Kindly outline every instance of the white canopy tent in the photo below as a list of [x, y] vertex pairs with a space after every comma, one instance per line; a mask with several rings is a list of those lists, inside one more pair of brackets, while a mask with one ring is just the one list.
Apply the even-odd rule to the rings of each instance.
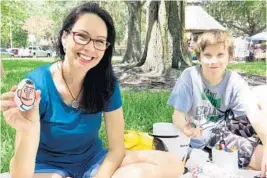
[[262, 40], [267, 40], [267, 32], [262, 32], [257, 34], [256, 34], [250, 37], [248, 38], [253, 41]]
[[225, 27], [224, 27], [210, 15], [201, 7], [199, 6], [186, 6], [185, 13], [185, 27], [186, 31], [191, 32], [197, 32], [195, 33], [202, 32], [209, 30], [218, 29], [225, 30]]

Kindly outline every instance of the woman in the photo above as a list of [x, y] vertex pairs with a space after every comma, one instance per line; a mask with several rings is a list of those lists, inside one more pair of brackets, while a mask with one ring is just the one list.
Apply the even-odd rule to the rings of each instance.
[[[115, 42], [115, 31], [112, 19], [107, 12], [94, 3], [86, 3], [73, 9], [65, 20], [58, 36], [58, 51], [62, 60], [39, 68], [26, 76], [35, 83], [37, 89], [35, 105], [32, 110], [20, 113], [13, 100], [16, 87], [12, 88], [10, 92], [2, 94], [1, 99], [4, 117], [7, 123], [16, 129], [16, 138], [15, 153], [10, 164], [11, 178], [21, 177], [25, 178], [30, 177], [34, 174], [34, 178], [57, 178], [66, 177], [81, 178], [92, 177], [96, 178], [153, 177], [177, 177], [182, 174], [183, 168], [179, 159], [168, 153], [155, 151], [125, 152], [124, 147], [124, 126], [122, 104], [119, 86], [112, 69], [111, 60]], [[102, 111], [104, 115], [108, 142], [108, 152], [104, 149], [98, 136], [98, 132], [101, 124]]]

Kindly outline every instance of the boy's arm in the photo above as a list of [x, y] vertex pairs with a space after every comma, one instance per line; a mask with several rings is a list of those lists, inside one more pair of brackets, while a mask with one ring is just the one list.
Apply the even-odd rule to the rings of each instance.
[[176, 109], [175, 109], [172, 117], [173, 121], [173, 123], [180, 131], [184, 132], [184, 129], [187, 123], [185, 119], [185, 114], [183, 112], [179, 111]]

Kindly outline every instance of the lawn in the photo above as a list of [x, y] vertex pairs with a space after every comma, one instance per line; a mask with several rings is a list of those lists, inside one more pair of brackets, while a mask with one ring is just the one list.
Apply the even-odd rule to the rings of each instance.
[[248, 63], [236, 63], [230, 64], [229, 63], [228, 68], [239, 72], [244, 73], [251, 75], [257, 75], [266, 76], [266, 62], [250, 62]]
[[[167, 105], [167, 101], [170, 91], [164, 91], [152, 92], [148, 90], [142, 91], [138, 91], [128, 90], [122, 89], [123, 109], [124, 110], [125, 126], [126, 129], [131, 129], [143, 131], [148, 131], [152, 128], [152, 124], [156, 122], [162, 122], [160, 121], [170, 122], [172, 114], [173, 109]], [[3, 62], [5, 69], [6, 74], [6, 78], [1, 81], [1, 93], [8, 91], [14, 84], [16, 84], [24, 78], [25, 74], [31, 71], [35, 68], [44, 64], [46, 64], [49, 62], [40, 61], [8, 60], [10, 61], [4, 60]], [[11, 128], [6, 125], [2, 118], [1, 120], [1, 164], [1, 172], [5, 172], [8, 171], [9, 162], [13, 154], [14, 144], [15, 131]], [[266, 75], [266, 67], [265, 63], [249, 63], [245, 64], [232, 64], [228, 67], [234, 70], [239, 70], [246, 73], [251, 74]], [[104, 142], [105, 147], [106, 145], [106, 138], [104, 132], [104, 124], [101, 125], [100, 135]]]

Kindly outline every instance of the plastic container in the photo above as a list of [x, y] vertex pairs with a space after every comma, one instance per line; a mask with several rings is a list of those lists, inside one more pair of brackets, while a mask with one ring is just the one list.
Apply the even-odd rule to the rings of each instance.
[[212, 150], [212, 162], [217, 166], [226, 170], [228, 171], [226, 172], [238, 172], [238, 150], [236, 150], [232, 152], [227, 152], [223, 150], [219, 150], [214, 147]]

